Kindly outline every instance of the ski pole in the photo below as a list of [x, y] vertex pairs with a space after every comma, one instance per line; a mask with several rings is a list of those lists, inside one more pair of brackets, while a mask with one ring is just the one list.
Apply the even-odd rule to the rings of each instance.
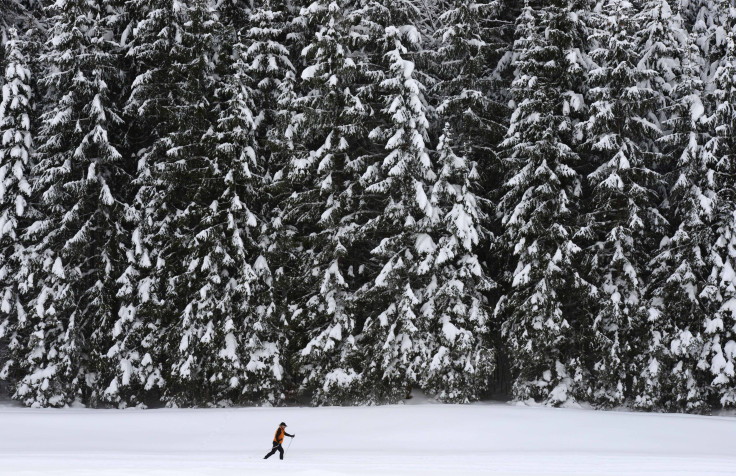
[[289, 445], [288, 444], [287, 448], [284, 453], [288, 452], [289, 447], [290, 449], [291, 443], [292, 443], [294, 438], [292, 437], [291, 437]]

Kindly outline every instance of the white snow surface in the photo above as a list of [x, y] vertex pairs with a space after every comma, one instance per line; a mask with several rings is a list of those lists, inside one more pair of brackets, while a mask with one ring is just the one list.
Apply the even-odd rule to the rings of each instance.
[[[432, 404], [420, 400], [419, 404], [362, 407], [121, 410], [63, 409], [25, 409], [6, 404], [0, 407], [0, 475], [32, 475], [116, 476], [121, 475], [273, 475], [275, 470], [291, 476], [338, 475], [589, 475], [667, 475], [736, 475], [736, 418], [563, 409], [495, 404], [450, 405]], [[282, 462], [277, 455], [263, 461], [277, 426], [281, 420], [288, 422], [287, 431], [296, 435]]]

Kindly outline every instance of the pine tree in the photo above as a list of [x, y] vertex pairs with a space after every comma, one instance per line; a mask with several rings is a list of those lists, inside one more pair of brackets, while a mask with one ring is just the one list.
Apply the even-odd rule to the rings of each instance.
[[285, 219], [303, 231], [305, 248], [302, 252], [308, 257], [296, 278], [309, 284], [296, 306], [305, 337], [300, 344], [300, 360], [304, 375], [303, 384], [315, 403], [336, 403], [357, 398], [352, 382], [358, 377], [355, 365], [355, 321], [352, 283], [360, 265], [359, 255], [355, 252], [354, 237], [360, 220], [358, 201], [361, 195], [359, 180], [363, 165], [358, 151], [365, 141], [365, 123], [368, 119], [369, 110], [357, 95], [359, 72], [349, 50], [352, 1], [316, 0], [303, 9], [301, 13], [315, 33], [303, 51], [306, 66], [301, 75], [304, 94], [297, 99], [296, 108], [302, 122], [297, 135], [298, 147], [288, 168], [294, 194], [287, 200]]
[[475, 193], [479, 176], [475, 164], [454, 153], [449, 123], [447, 124], [437, 146], [439, 176], [433, 187], [430, 202], [443, 215], [433, 234], [439, 238], [430, 259], [421, 264], [428, 267], [431, 281], [426, 290], [427, 299], [421, 310], [427, 327], [421, 330], [430, 336], [429, 353], [432, 360], [421, 375], [421, 387], [429, 394], [442, 401], [465, 402], [478, 399], [487, 388], [489, 378], [494, 369], [494, 350], [490, 342], [488, 324], [492, 314], [489, 309], [484, 294], [495, 285], [485, 274], [477, 255], [478, 246], [486, 231], [481, 223], [487, 218], [481, 210], [481, 200]]
[[[267, 163], [257, 135], [257, 124], [264, 117], [255, 115], [257, 87], [263, 85], [252, 76], [254, 63], [264, 58], [257, 58], [255, 44], [236, 43], [234, 50], [234, 61], [219, 95], [224, 101], [225, 106], [219, 118], [216, 138], [219, 162], [213, 171], [226, 176], [216, 178], [224, 189], [220, 203], [229, 204], [229, 210], [219, 218], [220, 226], [232, 234], [231, 243], [218, 244], [216, 248], [232, 249], [228, 264], [233, 296], [226, 296], [234, 310], [225, 310], [220, 318], [225, 321], [225, 328], [234, 327], [226, 337], [226, 342], [241, 339], [239, 354], [245, 381], [238, 387], [246, 402], [278, 404], [283, 400], [284, 383], [282, 379], [284, 371], [281, 361], [281, 351], [284, 344], [282, 335], [277, 332], [278, 320], [273, 293], [273, 277], [260, 240], [264, 223], [261, 217], [257, 216]], [[214, 233], [214, 240], [218, 239], [220, 233]], [[214, 270], [213, 280], [220, 274]], [[216, 302], [223, 302], [222, 296]]]
[[708, 297], [715, 300], [718, 309], [712, 317], [706, 318], [704, 325], [706, 357], [706, 366], [713, 377], [711, 383], [722, 407], [736, 407], [736, 315], [735, 304], [736, 294], [736, 261], [736, 197], [733, 190], [733, 183], [736, 172], [733, 161], [736, 156], [736, 50], [736, 9], [724, 2], [723, 8], [728, 34], [726, 38], [725, 53], [716, 72], [714, 80], [714, 94], [717, 106], [713, 114], [708, 120], [711, 138], [705, 146], [706, 151], [714, 157], [716, 174], [717, 212], [718, 219], [713, 242], [710, 248], [712, 268], [709, 278]]
[[[104, 21], [108, 11], [107, 4], [70, 0], [55, 3], [50, 9], [54, 14], [49, 51], [41, 58], [53, 68], [40, 82], [52, 95], [48, 100], [49, 106], [43, 114], [38, 158], [33, 173], [37, 178], [34, 188], [34, 201], [38, 202], [39, 217], [26, 231], [30, 249], [35, 258], [33, 287], [26, 292], [29, 301], [26, 305], [31, 333], [20, 365], [24, 375], [14, 396], [33, 406], [62, 406], [76, 399], [86, 402], [96, 402], [95, 357], [91, 343], [97, 343], [96, 329], [103, 327], [114, 309], [113, 281], [117, 264], [117, 246], [119, 242], [118, 207], [114, 194], [124, 175], [119, 167], [121, 156], [114, 144], [116, 127], [121, 123], [107, 85], [112, 82], [113, 62]], [[87, 55], [76, 54], [84, 49]]]
[[367, 59], [366, 73], [375, 86], [373, 96], [383, 100], [378, 125], [368, 134], [371, 141], [384, 149], [368, 150], [364, 158], [367, 165], [360, 181], [365, 187], [362, 200], [370, 204], [371, 216], [360, 228], [359, 233], [370, 244], [373, 263], [368, 271], [369, 280], [357, 294], [358, 305], [367, 316], [357, 343], [365, 363], [361, 380], [367, 400], [372, 402], [395, 401], [405, 395], [407, 388], [419, 384], [424, 363], [429, 360], [427, 336], [420, 331], [427, 327], [423, 322], [425, 318], [419, 311], [428, 298], [427, 290], [430, 253], [436, 246], [430, 232], [440, 216], [427, 197], [436, 178], [426, 144], [428, 137], [427, 105], [424, 96], [425, 87], [419, 80], [412, 54], [419, 47], [421, 38], [416, 27], [417, 7], [410, 1], [398, 0], [385, 3], [369, 2], [355, 14], [361, 18], [362, 28], [375, 50]]
[[590, 118], [584, 125], [592, 161], [597, 168], [587, 176], [591, 187], [590, 211], [587, 225], [593, 236], [590, 258], [591, 278], [599, 291], [594, 313], [588, 350], [593, 358], [592, 400], [606, 406], [622, 405], [631, 391], [627, 376], [641, 347], [640, 334], [646, 332], [647, 316], [644, 298], [648, 257], [665, 222], [656, 208], [658, 202], [657, 187], [662, 180], [653, 169], [651, 147], [659, 132], [658, 127], [647, 120], [654, 112], [656, 94], [649, 86], [641, 86], [656, 73], [638, 67], [639, 57], [631, 38], [636, 29], [632, 21], [634, 7], [627, 1], [610, 0], [602, 7], [597, 33], [591, 37], [600, 45], [589, 54], [597, 66], [589, 72], [589, 92]]
[[11, 383], [16, 379], [18, 351], [23, 348], [23, 342], [28, 339], [26, 311], [21, 302], [20, 292], [25, 289], [28, 274], [27, 265], [28, 255], [20, 238], [33, 211], [29, 209], [31, 186], [28, 178], [33, 148], [31, 121], [33, 110], [31, 83], [31, 75], [24, 51], [26, 44], [19, 36], [17, 30], [11, 27], [8, 31], [9, 39], [5, 46], [4, 74], [0, 107], [0, 281], [2, 288], [2, 299], [0, 303], [0, 341], [7, 342], [7, 356], [0, 352], [0, 380], [10, 379]]
[[495, 180], [499, 166], [496, 152], [506, 130], [507, 109], [504, 103], [500, 61], [510, 46], [507, 41], [507, 24], [504, 20], [504, 8], [510, 7], [503, 0], [494, 0], [483, 3], [456, 0], [449, 2], [440, 18], [441, 26], [435, 34], [441, 42], [434, 59], [437, 64], [439, 80], [432, 91], [442, 99], [436, 111], [443, 120], [449, 123], [458, 144], [467, 151], [469, 159], [483, 164], [482, 172], [490, 186], [496, 185]]
[[[682, 17], [664, 0], [653, 0], [643, 4], [634, 19], [638, 32], [634, 39], [640, 56], [639, 69], [649, 71], [649, 77], [641, 83], [639, 87], [647, 87], [655, 93], [647, 119], [660, 140], [649, 148], [650, 155], [648, 168], [664, 173], [669, 173], [676, 168], [676, 162], [671, 157], [680, 155], [675, 144], [671, 140], [671, 129], [675, 123], [673, 118], [679, 116], [676, 91], [681, 89], [679, 84], [684, 76], [683, 61], [687, 56], [686, 50], [688, 37]], [[677, 378], [670, 379], [668, 366], [675, 365], [671, 351], [681, 331], [692, 332], [681, 322], [673, 325], [671, 311], [665, 307], [673, 303], [662, 304], [659, 285], [663, 276], [649, 277], [652, 299], [649, 305], [647, 324], [632, 335], [631, 344], [640, 356], [631, 368], [633, 390], [632, 399], [637, 407], [650, 408], [660, 405], [672, 391], [671, 385], [678, 385]], [[650, 240], [659, 241], [663, 230], [658, 228], [656, 222], [652, 222]], [[650, 247], [643, 250], [648, 253], [655, 249]], [[660, 209], [666, 208], [668, 202], [664, 202]], [[686, 375], [689, 370], [685, 369], [682, 375]], [[683, 334], [684, 339], [688, 339], [687, 334]], [[675, 375], [680, 371], [673, 369]], [[671, 225], [662, 220], [662, 224]]]
[[[151, 2], [147, 0], [138, 0], [131, 3], [135, 36], [130, 41], [128, 55], [133, 62], [135, 76], [125, 110], [131, 130], [128, 139], [139, 163], [134, 182], [136, 193], [130, 212], [126, 215], [132, 238], [132, 248], [127, 254], [128, 266], [118, 279], [121, 308], [125, 313], [121, 315], [113, 359], [120, 362], [112, 368], [131, 367], [130, 378], [114, 375], [107, 393], [114, 402], [120, 396], [124, 404], [137, 404], [141, 400], [160, 399], [170, 380], [171, 356], [170, 345], [165, 338], [174, 324], [180, 303], [166, 295], [171, 266], [184, 264], [176, 262], [176, 250], [167, 248], [172, 220], [178, 207], [185, 208], [186, 196], [177, 196], [174, 186], [186, 180], [182, 175], [164, 174], [165, 163], [175, 161], [168, 158], [167, 153], [171, 146], [168, 135], [179, 128], [179, 122], [199, 120], [193, 108], [185, 109], [186, 101], [174, 75], [176, 65], [185, 70], [193, 59], [176, 57], [171, 53], [180, 37], [182, 18], [176, 16], [172, 2]], [[197, 100], [207, 100], [205, 91], [197, 91]], [[182, 203], [168, 204], [172, 199], [180, 199]]]
[[576, 168], [581, 165], [574, 125], [583, 112], [582, 84], [585, 73], [582, 39], [587, 36], [582, 19], [586, 16], [585, 4], [563, 0], [550, 2], [527, 2], [517, 21], [514, 48], [516, 74], [511, 89], [515, 107], [503, 146], [507, 149], [506, 165], [509, 179], [505, 183], [502, 202], [504, 234], [501, 238], [506, 250], [516, 258], [509, 290], [496, 307], [496, 317], [503, 320], [503, 332], [508, 344], [515, 377], [512, 391], [515, 398], [525, 400], [530, 398], [561, 405], [580, 394], [578, 387], [586, 377], [578, 350], [580, 334], [585, 331], [586, 299], [594, 290], [581, 274], [581, 250], [576, 241], [581, 230], [578, 218], [582, 188], [582, 178]]
[[709, 408], [709, 384], [704, 365], [703, 327], [708, 315], [715, 311], [713, 296], [707, 289], [710, 267], [708, 258], [713, 236], [713, 226], [717, 204], [715, 177], [715, 158], [703, 147], [708, 138], [706, 119], [704, 83], [700, 80], [703, 59], [699, 53], [697, 33], [689, 36], [687, 53], [683, 58], [683, 76], [674, 87], [672, 97], [674, 102], [671, 117], [666, 123], [670, 131], [663, 138], [667, 148], [678, 160], [675, 168], [669, 174], [669, 185], [667, 218], [671, 226], [669, 235], [663, 239], [652, 263], [650, 314], [665, 324], [656, 330], [655, 340], [671, 344], [662, 347], [657, 393], [657, 404], [668, 411], [684, 411], [707, 412]]
[[[281, 379], [280, 350], [269, 323], [273, 313], [270, 272], [258, 248], [259, 222], [254, 212], [260, 173], [253, 133], [255, 125], [252, 84], [248, 76], [247, 47], [238, 42], [232, 50], [232, 67], [225, 69], [224, 82], [215, 83], [215, 58], [229, 50], [227, 44], [217, 45], [218, 33], [223, 28], [206, 2], [198, 0], [158, 9], [153, 5], [141, 5], [147, 15], [139, 25], [139, 41], [132, 51], [144, 65], [134, 85], [128, 109], [138, 114], [142, 124], [159, 123], [149, 134], [150, 147], [144, 150], [138, 174], [137, 220], [141, 246], [136, 252], [137, 287], [146, 289], [146, 301], [131, 304], [159, 331], [170, 334], [163, 347], [158, 349], [159, 365], [170, 365], [171, 373], [162, 375], [163, 399], [170, 405], [227, 405], [242, 401], [278, 403], [284, 397], [278, 385]], [[172, 23], [178, 26], [175, 34], [166, 26]]]

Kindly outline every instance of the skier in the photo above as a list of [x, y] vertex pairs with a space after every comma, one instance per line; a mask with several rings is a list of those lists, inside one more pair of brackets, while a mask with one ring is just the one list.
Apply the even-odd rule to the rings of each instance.
[[296, 434], [290, 434], [286, 433], [285, 429], [287, 425], [282, 421], [276, 431], [273, 442], [273, 448], [269, 453], [264, 456], [264, 459], [267, 459], [278, 451], [279, 451], [281, 460], [285, 459], [284, 458], [284, 450], [282, 447], [284, 436], [288, 436], [294, 438]]

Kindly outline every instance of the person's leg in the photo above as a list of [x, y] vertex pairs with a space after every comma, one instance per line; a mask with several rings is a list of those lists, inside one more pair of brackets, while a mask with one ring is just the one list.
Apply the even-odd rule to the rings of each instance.
[[268, 459], [271, 456], [275, 454], [278, 448], [280, 448], [280, 445], [274, 445], [272, 449], [264, 458], [264, 459]]
[[279, 446], [277, 447], [280, 454], [280, 459], [283, 460], [284, 458], [284, 451], [282, 446], [281, 445], [277, 445]]

